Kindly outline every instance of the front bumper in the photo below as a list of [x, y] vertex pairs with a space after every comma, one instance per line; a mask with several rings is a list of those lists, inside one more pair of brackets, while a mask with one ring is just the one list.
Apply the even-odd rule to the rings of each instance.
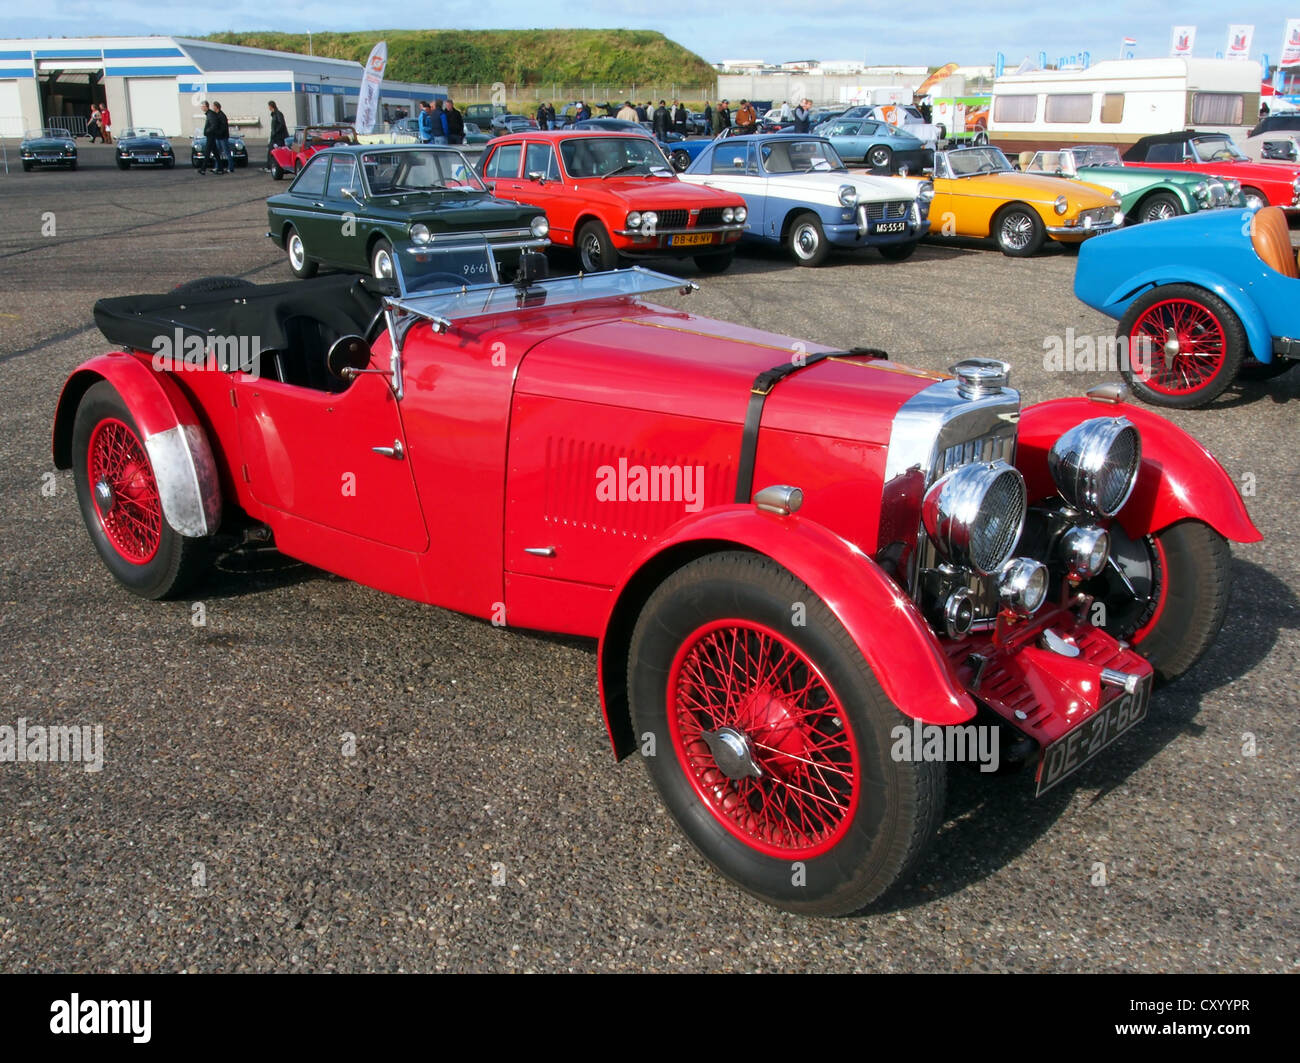
[[1081, 226], [1048, 226], [1045, 231], [1049, 236], [1061, 242], [1081, 241], [1088, 238], [1118, 230], [1122, 227], [1122, 223], [1109, 222], [1091, 226], [1086, 228]]
[[[614, 245], [620, 254], [631, 257], [637, 256], [658, 257], [674, 255], [687, 256], [734, 244], [741, 238], [744, 226], [743, 222], [720, 226], [692, 228], [656, 229], [652, 235], [638, 230], [621, 229], [614, 232]], [[682, 244], [674, 244], [673, 239], [680, 236], [709, 237], [707, 241]]]
[[829, 224], [823, 219], [823, 230], [829, 243], [839, 247], [867, 247], [907, 242], [920, 239], [930, 231], [929, 217], [923, 217], [918, 225], [909, 217], [889, 220], [905, 222], [903, 229], [896, 232], [881, 232], [872, 230], [860, 207], [853, 210], [851, 215], [854, 220], [850, 223], [841, 222]]

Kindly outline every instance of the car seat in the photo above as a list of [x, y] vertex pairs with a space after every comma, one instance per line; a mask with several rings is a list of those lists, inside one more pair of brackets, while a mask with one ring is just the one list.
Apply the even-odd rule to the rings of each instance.
[[1251, 221], [1250, 234], [1253, 248], [1262, 261], [1272, 269], [1290, 278], [1300, 278], [1300, 259], [1292, 248], [1286, 216], [1281, 207], [1269, 206], [1256, 211]]
[[1022, 171], [1027, 171], [1036, 153], [1030, 150], [1020, 151], [1018, 158], [1018, 169]]

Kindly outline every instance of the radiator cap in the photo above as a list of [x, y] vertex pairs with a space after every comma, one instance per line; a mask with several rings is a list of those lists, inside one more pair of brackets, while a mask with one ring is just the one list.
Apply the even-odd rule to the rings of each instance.
[[973, 358], [961, 361], [951, 367], [949, 371], [958, 379], [958, 392], [963, 398], [972, 399], [999, 394], [1009, 382], [1011, 367], [1009, 363], [994, 359]]

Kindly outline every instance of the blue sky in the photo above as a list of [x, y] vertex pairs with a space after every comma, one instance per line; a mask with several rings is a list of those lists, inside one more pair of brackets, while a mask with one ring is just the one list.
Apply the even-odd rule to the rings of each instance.
[[808, 58], [864, 60], [874, 64], [992, 63], [994, 52], [1003, 51], [1011, 67], [1043, 50], [1053, 62], [1058, 56], [1088, 49], [1095, 60], [1115, 57], [1125, 34], [1138, 38], [1138, 56], [1167, 55], [1172, 22], [1199, 26], [1195, 54], [1210, 57], [1224, 48], [1228, 21], [1256, 25], [1252, 58], [1264, 51], [1277, 60], [1286, 17], [1300, 17], [1300, 0], [1289, 10], [1272, 2], [1235, 4], [1184, 2], [1162, 13], [1135, 9], [1120, 0], [1093, 0], [1080, 10], [1041, 0], [1016, 0], [1006, 3], [878, 3], [862, 0], [763, 0], [757, 3], [701, 3], [697, 0], [602, 0], [595, 2], [494, 2], [490, 0], [434, 0], [430, 3], [367, 4], [362, 0], [238, 0], [160, 5], [154, 0], [46, 0], [27, 14], [15, 14], [13, 5], [0, 23], [0, 36], [75, 36], [164, 33], [191, 35], [227, 30], [356, 30], [388, 28], [453, 28], [616, 27], [656, 29], [714, 62], [728, 57], [779, 61]]

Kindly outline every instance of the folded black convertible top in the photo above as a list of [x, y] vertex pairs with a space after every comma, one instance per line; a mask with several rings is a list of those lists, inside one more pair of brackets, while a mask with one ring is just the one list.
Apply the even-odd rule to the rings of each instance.
[[389, 283], [351, 275], [337, 275], [310, 280], [199, 292], [151, 294], [99, 299], [93, 309], [96, 326], [111, 343], [145, 352], [155, 351], [159, 337], [172, 338], [178, 329], [185, 335], [212, 337], [257, 337], [259, 350], [286, 349], [290, 343], [286, 322], [304, 317], [317, 321], [336, 336], [363, 332], [380, 307], [380, 294], [392, 290]]

